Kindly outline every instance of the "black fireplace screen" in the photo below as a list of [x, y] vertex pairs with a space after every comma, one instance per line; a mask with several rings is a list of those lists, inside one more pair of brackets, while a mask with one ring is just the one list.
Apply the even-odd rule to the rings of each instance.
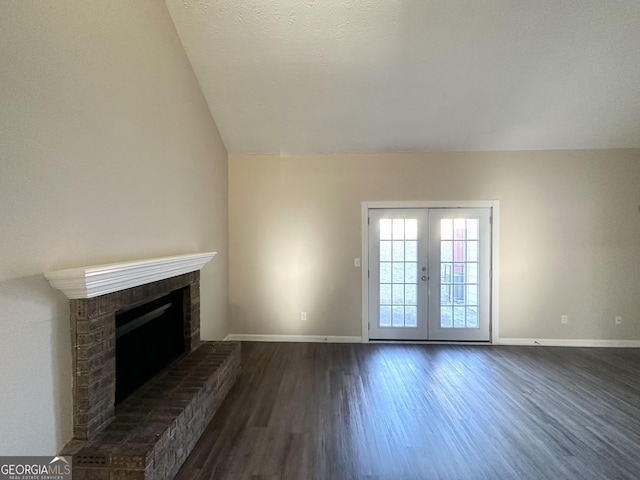
[[115, 403], [118, 404], [185, 351], [184, 342], [183, 325], [184, 319], [183, 290], [177, 290], [165, 296], [141, 305], [126, 309], [116, 313], [116, 382]]

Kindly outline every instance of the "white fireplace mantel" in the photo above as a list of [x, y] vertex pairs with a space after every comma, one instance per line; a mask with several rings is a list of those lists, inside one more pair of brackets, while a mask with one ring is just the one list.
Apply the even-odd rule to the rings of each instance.
[[204, 252], [206, 253], [189, 254], [101, 265], [81, 267], [45, 273], [44, 275], [53, 287], [60, 290], [70, 299], [90, 298], [130, 288], [199, 270], [215, 256], [217, 252]]

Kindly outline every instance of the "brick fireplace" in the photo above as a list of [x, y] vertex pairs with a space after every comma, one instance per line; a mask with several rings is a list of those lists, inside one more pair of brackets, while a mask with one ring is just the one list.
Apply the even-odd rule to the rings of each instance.
[[199, 271], [198, 271], [92, 298], [71, 300], [72, 359], [75, 373], [74, 384], [74, 439], [91, 439], [113, 420], [115, 411], [116, 371], [116, 356], [115, 321], [116, 313], [120, 310], [151, 301], [162, 296], [178, 290], [182, 291], [184, 308], [183, 333], [185, 352], [191, 352], [200, 346], [200, 316]]
[[[74, 375], [73, 408], [74, 438], [60, 453], [73, 456], [74, 479], [111, 480], [154, 480], [173, 478], [195, 444], [236, 379], [240, 368], [240, 344], [228, 342], [200, 342], [200, 269], [214, 254], [199, 254], [61, 271], [45, 274], [53, 286], [62, 290], [70, 299], [73, 371]], [[183, 354], [116, 406], [116, 314], [169, 295], [182, 297], [179, 303], [183, 313], [182, 331]]]

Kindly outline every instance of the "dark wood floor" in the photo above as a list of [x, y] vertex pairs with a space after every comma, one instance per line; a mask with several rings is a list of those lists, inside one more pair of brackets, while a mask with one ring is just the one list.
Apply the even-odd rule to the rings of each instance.
[[243, 373], [178, 475], [178, 480], [297, 479], [630, 479], [640, 479], [640, 350], [537, 347], [496, 347], [482, 346], [243, 343]]

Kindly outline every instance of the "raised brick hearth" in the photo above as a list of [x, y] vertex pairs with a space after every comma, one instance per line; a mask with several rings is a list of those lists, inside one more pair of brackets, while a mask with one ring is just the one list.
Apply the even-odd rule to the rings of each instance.
[[[199, 270], [99, 296], [70, 300], [74, 379], [73, 406], [74, 438], [61, 453], [73, 456], [74, 480], [161, 480], [173, 478], [195, 444], [236, 379], [240, 369], [240, 344], [228, 342], [200, 342], [200, 307]], [[120, 404], [115, 407], [116, 371], [116, 313], [151, 301], [175, 291], [182, 292], [184, 320], [183, 334], [185, 353]]]
[[91, 441], [72, 440], [61, 454], [73, 455], [73, 480], [163, 480], [173, 478], [193, 448], [236, 379], [240, 369], [240, 344], [231, 342], [204, 342], [199, 348], [176, 361], [117, 407], [114, 421]]

